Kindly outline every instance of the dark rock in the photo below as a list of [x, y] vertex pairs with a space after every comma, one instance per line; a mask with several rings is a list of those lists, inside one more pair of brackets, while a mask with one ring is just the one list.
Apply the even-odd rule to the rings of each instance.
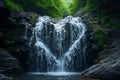
[[28, 44], [30, 36], [31, 36], [32, 30], [35, 25], [36, 20], [37, 22], [37, 17], [40, 16], [36, 14], [31, 12], [20, 12], [16, 11], [10, 15], [9, 20], [9, 26], [6, 27], [7, 29], [4, 28], [5, 38], [6, 42], [5, 40], [6, 44], [5, 45], [7, 46], [3, 47], [8, 50], [19, 62], [20, 66], [23, 70], [28, 70], [26, 69], [28, 58], [29, 52], [29, 48]]
[[34, 24], [35, 26], [35, 22], [36, 22], [39, 15], [35, 13], [31, 12], [22, 12], [14, 11], [10, 16], [11, 18], [16, 20], [16, 22], [29, 22], [27, 23], [31, 24], [32, 28]]
[[81, 11], [81, 10], [77, 12], [74, 14], [75, 17], [80, 16], [82, 16], [86, 14], [87, 16], [86, 12], [87, 14], [87, 11]]
[[92, 29], [92, 28], [100, 26], [100, 21], [99, 23], [98, 17], [94, 12], [82, 11], [78, 11], [75, 15], [74, 13], [75, 18], [76, 16], [80, 16], [85, 24], [89, 27], [88, 28]]
[[87, 52], [86, 56], [86, 60], [88, 67], [94, 64], [94, 61], [97, 57], [99, 50], [99, 48], [97, 44], [96, 45], [95, 37], [93, 31], [93, 29], [92, 28], [88, 28], [87, 26], [86, 39], [86, 43], [85, 41], [86, 45], [86, 54]]
[[106, 46], [103, 51], [102, 50], [99, 54], [99, 58], [98, 58], [96, 63], [98, 64], [93, 65], [93, 66], [86, 70], [82, 73], [82, 77], [95, 78], [105, 80], [119, 80], [120, 78], [120, 39], [119, 35], [120, 31], [118, 30], [111, 30], [110, 32], [109, 30], [109, 38], [110, 38], [110, 36], [112, 36], [111, 39], [109, 39], [106, 40], [109, 41], [105, 44]]
[[[104, 28], [102, 29], [104, 33], [105, 37], [105, 44], [104, 44], [105, 46], [103, 50], [102, 50], [94, 43], [96, 42], [95, 39], [94, 32], [91, 30], [94, 30], [95, 27], [99, 27], [102, 28], [99, 21], [97, 15], [93, 13], [95, 12], [78, 11], [74, 16], [80, 16], [86, 24], [88, 29], [88, 35], [86, 35], [90, 38], [88, 38], [90, 42], [91, 43], [85, 42], [90, 45], [86, 48], [90, 49], [86, 51], [88, 52], [87, 58], [87, 62], [90, 63], [95, 60], [95, 62], [96, 64], [91, 67], [90, 68], [85, 70], [82, 74], [81, 76], [85, 78], [91, 78], [107, 80], [119, 80], [120, 78], [120, 36], [119, 38], [120, 31], [118, 30], [114, 30], [104, 29]], [[99, 55], [96, 54], [99, 53]], [[100, 51], [102, 52], [99, 52]]]
[[112, 79], [116, 80], [114, 79], [120, 79], [120, 75], [119, 77], [120, 73], [120, 50], [117, 51], [112, 55], [105, 59], [101, 61], [99, 61], [101, 62], [97, 64], [88, 69], [87, 73], [85, 73], [85, 76], [93, 77], [94, 78], [109, 79], [110, 80], [110, 79], [114, 80]]
[[4, 7], [4, 4], [1, 0], [0, 3], [0, 7]]
[[6, 24], [7, 19], [10, 14], [10, 12], [4, 5], [3, 1], [0, 0], [0, 31], [1, 33], [2, 29]]
[[13, 78], [4, 76], [3, 74], [0, 74], [0, 80], [13, 80]]
[[99, 23], [98, 17], [94, 12], [82, 11], [81, 10], [79, 11], [75, 14], [72, 16], [78, 17], [76, 16], [80, 16], [85, 24], [86, 24], [87, 28], [87, 33], [86, 31], [87, 36], [86, 34], [87, 42], [86, 41], [87, 46], [86, 49], [87, 47], [87, 55], [86, 55], [88, 66], [93, 65], [94, 64], [94, 60], [97, 58], [98, 54], [101, 49], [99, 45], [98, 46], [97, 42], [95, 38], [95, 34], [94, 31], [96, 27], [101, 27], [101, 25]]
[[18, 62], [15, 58], [11, 56], [11, 54], [4, 50], [0, 49], [0, 72], [5, 72], [9, 70], [10, 71], [15, 70], [13, 69], [18, 69]]
[[9, 15], [10, 13], [10, 12], [5, 6], [3, 2], [3, 1], [0, 0], [0, 19], [2, 17], [3, 18]]
[[5, 35], [1, 32], [0, 33], [0, 46], [3, 46], [4, 44]]

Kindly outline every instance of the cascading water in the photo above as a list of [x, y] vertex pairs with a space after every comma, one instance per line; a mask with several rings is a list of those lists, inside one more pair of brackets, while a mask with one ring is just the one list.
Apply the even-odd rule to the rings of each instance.
[[38, 19], [38, 21], [36, 24], [36, 25], [33, 30], [32, 35], [30, 39], [30, 44], [29, 44], [31, 48], [31, 54], [29, 59], [30, 65], [30, 72], [78, 72], [85, 68], [86, 63], [85, 48], [85, 34], [86, 30], [85, 26], [82, 21], [80, 17], [75, 17], [69, 16], [65, 18], [60, 20], [56, 20], [51, 18], [47, 16], [43, 16], [42, 18], [41, 15]]

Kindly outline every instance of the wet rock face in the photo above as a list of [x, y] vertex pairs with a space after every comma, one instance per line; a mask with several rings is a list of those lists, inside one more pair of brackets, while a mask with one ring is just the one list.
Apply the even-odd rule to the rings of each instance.
[[0, 80], [13, 80], [13, 78], [7, 77], [2, 74], [0, 74]]
[[[119, 30], [113, 30], [105, 29], [103, 28], [105, 35], [105, 42], [103, 52], [101, 49], [101, 53], [100, 51], [98, 57], [100, 58], [95, 57], [98, 59], [95, 60], [96, 64], [97, 65], [94, 65], [88, 69], [83, 72], [82, 75], [85, 79], [86, 77], [91, 78], [96, 78], [106, 80], [116, 80], [120, 79], [119, 74], [120, 76], [120, 40], [119, 36], [120, 32]], [[97, 26], [101, 26], [98, 19], [97, 15], [94, 13], [82, 11], [78, 11], [74, 16], [81, 16], [83, 20], [86, 24], [88, 27], [89, 25], [88, 30], [89, 30], [93, 28], [93, 29]], [[93, 55], [97, 55], [92, 51], [94, 48], [98, 49], [96, 48], [100, 49], [95, 45], [92, 43], [95, 42], [94, 39], [95, 41], [94, 37], [94, 33], [90, 31], [91, 33], [87, 35], [92, 37], [89, 38], [91, 42], [90, 41], [90, 45], [94, 45], [93, 46], [88, 48], [91, 49], [88, 52], [90, 51], [89, 57], [86, 59], [88, 59], [88, 63], [90, 63], [89, 61], [93, 58], [90, 58], [95, 56]]]
[[101, 79], [106, 80], [116, 80], [120, 79], [120, 75], [119, 77], [120, 73], [120, 40], [119, 35], [120, 31], [116, 30], [117, 31], [110, 31], [108, 37], [109, 35], [109, 39], [111, 35], [112, 36], [111, 39], [107, 40], [107, 43], [105, 48], [101, 53], [100, 51], [100, 55], [98, 59], [99, 60], [101, 60], [95, 65], [94, 65], [85, 71], [83, 72], [82, 76], [85, 77], [89, 77]]
[[86, 62], [88, 63], [88, 67], [89, 67], [94, 64], [94, 60], [96, 59], [99, 52], [99, 48], [95, 40], [95, 36], [92, 28], [87, 27], [86, 36], [86, 41], [85, 42], [87, 46], [86, 47]]
[[95, 78], [110, 79], [119, 79], [120, 78], [119, 74], [120, 75], [119, 71], [120, 73], [120, 50], [119, 50], [115, 52], [114, 53], [114, 54], [105, 59], [101, 61], [99, 61], [101, 62], [93, 66], [87, 70], [87, 73], [85, 73], [85, 76], [87, 76]]
[[[1, 75], [3, 76], [0, 76], [0, 80], [12, 80], [12, 78], [8, 78], [3, 75], [2, 74], [7, 73], [5, 74], [11, 73], [15, 74], [23, 71], [24, 70], [26, 70], [27, 61], [27, 57], [29, 52], [28, 45], [26, 44], [27, 42], [27, 36], [28, 38], [31, 34], [31, 30], [35, 20], [38, 15], [33, 13], [27, 12], [29, 13], [21, 12], [15, 12], [10, 15], [9, 13], [8, 15], [7, 9], [4, 9], [6, 8], [0, 6], [0, 71]], [[20, 68], [23, 70], [22, 71], [19, 69]], [[6, 50], [8, 51], [5, 51]]]
[[6, 51], [5, 51], [1, 49], [0, 50], [0, 72], [5, 72], [9, 70], [10, 71], [15, 70], [13, 69], [18, 69], [18, 62], [15, 58], [11, 56], [11, 54]]
[[87, 52], [86, 50], [87, 54], [87, 62], [89, 66], [94, 64], [94, 60], [97, 58], [98, 54], [101, 49], [98, 45], [95, 38], [94, 28], [97, 28], [95, 27], [100, 26], [98, 18], [96, 14], [92, 12], [82, 11], [78, 11], [75, 15], [74, 13], [75, 18], [76, 16], [80, 16], [85, 24], [86, 24], [87, 28], [87, 30], [86, 35], [87, 33], [86, 37], [87, 35], [87, 39], [86, 44], [88, 45], [87, 48]]
[[[17, 58], [20, 64], [23, 68], [24, 69], [26, 68], [24, 68], [27, 64], [27, 57], [29, 53], [28, 43], [26, 42], [28, 42], [27, 37], [28, 39], [31, 34], [32, 29], [37, 19], [37, 17], [38, 15], [34, 13], [28, 12], [20, 12], [14, 11], [16, 12], [13, 12], [8, 18], [1, 22], [5, 22], [2, 24], [0, 23], [1, 26], [0, 31], [0, 48], [3, 48], [8, 50], [13, 56]], [[4, 20], [4, 17], [3, 18]]]

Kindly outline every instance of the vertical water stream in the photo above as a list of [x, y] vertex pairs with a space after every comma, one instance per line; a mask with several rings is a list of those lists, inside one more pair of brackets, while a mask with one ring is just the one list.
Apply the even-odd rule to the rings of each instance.
[[29, 66], [30, 72], [77, 72], [81, 70], [85, 67], [86, 63], [85, 49], [85, 33], [86, 29], [85, 25], [82, 21], [80, 17], [75, 17], [69, 16], [65, 18], [60, 20], [56, 20], [51, 18], [47, 16], [43, 16], [42, 18], [41, 15], [38, 19], [38, 21], [36, 24], [36, 25], [33, 30], [32, 35], [30, 39], [31, 54], [29, 58], [30, 58], [30, 68]]

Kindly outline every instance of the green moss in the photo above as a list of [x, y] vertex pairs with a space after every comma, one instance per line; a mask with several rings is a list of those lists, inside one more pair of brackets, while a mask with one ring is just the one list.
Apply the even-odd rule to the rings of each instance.
[[4, 2], [7, 7], [8, 8], [12, 11], [16, 10], [19, 11], [23, 11], [23, 9], [20, 5], [16, 4], [10, 0], [4, 0]]
[[33, 24], [34, 24], [35, 20], [36, 20], [37, 16], [36, 14], [32, 14], [30, 19], [30, 23]]
[[95, 35], [95, 39], [96, 39], [98, 45], [102, 48], [104, 47], [105, 38], [103, 33], [101, 29], [98, 27], [97, 26], [94, 30]]

